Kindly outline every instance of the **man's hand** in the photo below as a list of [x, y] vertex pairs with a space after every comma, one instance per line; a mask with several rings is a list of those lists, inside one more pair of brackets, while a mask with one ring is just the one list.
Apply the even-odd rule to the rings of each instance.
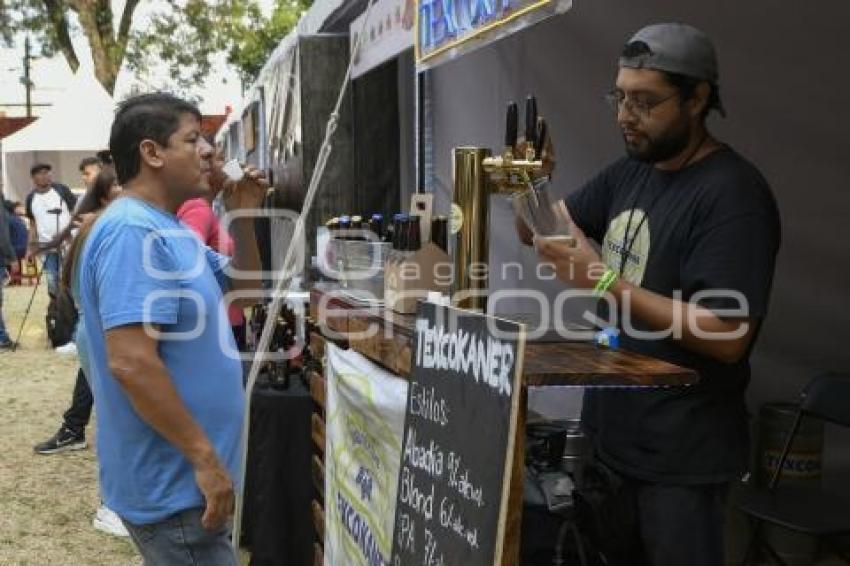
[[[248, 291], [250, 296], [239, 299], [225, 298], [229, 303], [239, 308], [248, 308], [257, 302], [256, 294], [262, 287], [262, 281], [260, 277], [261, 264], [252, 215], [248, 214], [233, 219], [229, 224], [229, 231], [233, 238], [234, 250], [230, 267], [230, 291], [240, 292]], [[263, 172], [247, 165], [244, 169], [244, 178], [237, 183], [229, 181], [225, 184], [223, 198], [225, 206], [228, 212], [255, 210], [257, 214], [261, 214], [260, 208], [267, 192], [269, 185]]]
[[233, 514], [235, 498], [233, 485], [228, 473], [217, 460], [216, 461], [210, 465], [200, 467], [195, 469], [195, 480], [205, 499], [206, 504], [204, 513], [202, 517], [202, 526], [209, 531], [220, 529]]
[[260, 208], [267, 192], [269, 185], [264, 173], [251, 165], [244, 167], [244, 176], [242, 180], [235, 182], [229, 180], [225, 182], [223, 194], [223, 201], [227, 211], [246, 210], [251, 209]]
[[535, 237], [534, 245], [541, 261], [551, 263], [559, 279], [574, 288], [587, 289], [593, 289], [607, 268], [586, 236], [570, 219], [570, 233], [575, 241], [567, 241]]

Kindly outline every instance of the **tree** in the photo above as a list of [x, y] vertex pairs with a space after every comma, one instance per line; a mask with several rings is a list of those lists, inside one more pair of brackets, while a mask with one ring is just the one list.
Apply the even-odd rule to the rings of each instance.
[[312, 0], [278, 0], [269, 19], [264, 18], [255, 0], [165, 0], [171, 8], [155, 14], [146, 30], [135, 33], [128, 61], [131, 68], [139, 70], [149, 67], [153, 58], [168, 62], [171, 78], [181, 85], [196, 84], [209, 74], [212, 62], [209, 54], [226, 53], [228, 63], [235, 66], [244, 85], [255, 79], [263, 64], [280, 40], [295, 27], [302, 13], [312, 4]]
[[80, 27], [88, 40], [97, 78], [108, 92], [112, 93], [126, 52], [134, 13], [140, 0], [126, 0], [117, 31], [115, 27], [112, 8], [110, 0], [0, 0], [0, 22], [2, 26], [2, 38], [7, 45], [11, 44], [17, 31], [25, 31], [31, 33], [42, 47], [42, 54], [48, 56], [60, 51], [74, 72], [79, 66], [79, 60], [71, 40], [72, 35], [76, 30], [70, 21], [70, 11], [75, 14]]
[[61, 53], [74, 71], [79, 67], [79, 59], [71, 39], [76, 34], [82, 33], [88, 40], [97, 79], [109, 93], [113, 93], [118, 74], [125, 63], [134, 72], [143, 74], [154, 65], [163, 63], [167, 66], [173, 90], [185, 91], [198, 84], [209, 74], [217, 54], [225, 54], [228, 62], [236, 67], [243, 82], [253, 80], [268, 56], [282, 37], [294, 27], [303, 11], [313, 0], [279, 0], [270, 18], [263, 17], [256, 0], [162, 0], [149, 12], [144, 30], [137, 22], [139, 0], [125, 0], [117, 25], [111, 0], [0, 0], [0, 41], [10, 46], [19, 33], [28, 33], [40, 47], [43, 57]]

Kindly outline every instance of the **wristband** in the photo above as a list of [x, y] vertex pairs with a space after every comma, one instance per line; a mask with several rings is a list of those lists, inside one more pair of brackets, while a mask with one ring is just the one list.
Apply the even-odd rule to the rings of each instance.
[[598, 282], [593, 290], [594, 297], [600, 298], [616, 283], [619, 277], [615, 270], [608, 268]]

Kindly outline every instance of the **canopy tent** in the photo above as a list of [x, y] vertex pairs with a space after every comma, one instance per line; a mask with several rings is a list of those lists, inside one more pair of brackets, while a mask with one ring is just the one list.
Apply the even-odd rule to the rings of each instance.
[[55, 180], [73, 187], [81, 185], [78, 166], [81, 159], [107, 147], [109, 135], [114, 113], [114, 101], [89, 70], [79, 70], [64, 92], [44, 115], [28, 126], [2, 140], [2, 155], [3, 195], [6, 199], [22, 201], [31, 188], [30, 167], [38, 161], [52, 165]]

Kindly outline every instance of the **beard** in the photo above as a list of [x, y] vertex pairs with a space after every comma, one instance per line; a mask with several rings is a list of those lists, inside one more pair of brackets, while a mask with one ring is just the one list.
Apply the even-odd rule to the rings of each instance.
[[690, 125], [686, 120], [679, 124], [675, 124], [656, 138], [651, 137], [645, 134], [635, 141], [630, 142], [624, 137], [625, 148], [628, 156], [643, 162], [652, 164], [669, 160], [677, 156], [687, 147], [691, 134]]

